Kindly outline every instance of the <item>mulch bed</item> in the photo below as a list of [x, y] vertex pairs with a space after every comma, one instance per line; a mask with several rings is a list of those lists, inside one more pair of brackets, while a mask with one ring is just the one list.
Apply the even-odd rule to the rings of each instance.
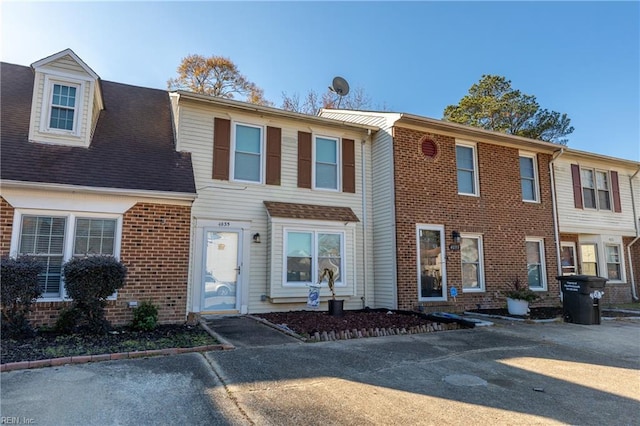
[[367, 337], [373, 337], [389, 335], [412, 334], [444, 330], [449, 330], [461, 328], [456, 322], [447, 324], [431, 321], [424, 314], [414, 313], [400, 313], [396, 311], [370, 311], [345, 311], [342, 317], [330, 316], [327, 312], [307, 311], [297, 311], [256, 314], [254, 316], [265, 320], [283, 329], [291, 331], [300, 336], [312, 341], [338, 340]]
[[201, 346], [219, 344], [216, 340], [199, 326], [177, 325], [159, 325], [154, 331], [136, 331], [129, 328], [114, 328], [113, 332], [102, 335], [88, 335], [72, 334], [68, 335], [46, 331], [38, 332], [35, 337], [20, 339], [0, 339], [1, 354], [0, 363], [4, 364], [14, 362], [31, 361], [74, 356], [91, 355], [173, 348], [191, 348]]

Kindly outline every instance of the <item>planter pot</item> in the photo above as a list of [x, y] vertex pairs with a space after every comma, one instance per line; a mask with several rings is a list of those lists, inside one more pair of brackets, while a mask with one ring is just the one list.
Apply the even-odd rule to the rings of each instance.
[[338, 300], [330, 299], [328, 302], [329, 315], [337, 317], [342, 317], [343, 315], [343, 304], [344, 300]]
[[509, 314], [514, 315], [524, 316], [528, 315], [529, 311], [529, 302], [524, 300], [507, 298], [507, 306]]

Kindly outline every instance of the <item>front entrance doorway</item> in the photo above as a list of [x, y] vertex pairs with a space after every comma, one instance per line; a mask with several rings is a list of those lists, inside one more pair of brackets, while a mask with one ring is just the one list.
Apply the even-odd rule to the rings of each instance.
[[443, 301], [447, 300], [446, 270], [444, 259], [445, 248], [444, 231], [444, 227], [439, 225], [419, 225], [417, 228], [417, 238], [419, 297], [419, 301]]
[[234, 311], [238, 309], [238, 296], [240, 292], [241, 274], [242, 230], [226, 230], [206, 229], [204, 243], [204, 265], [202, 287], [203, 302], [202, 300], [202, 312], [225, 311]]

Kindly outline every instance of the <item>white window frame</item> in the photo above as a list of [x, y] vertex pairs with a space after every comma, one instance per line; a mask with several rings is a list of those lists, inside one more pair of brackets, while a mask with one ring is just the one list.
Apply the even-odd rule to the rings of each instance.
[[[313, 134], [312, 141], [312, 188], [315, 190], [335, 192], [341, 192], [341, 184], [342, 178], [341, 174], [342, 166], [342, 160], [341, 156], [342, 150], [342, 145], [341, 138], [337, 137], [320, 134]], [[316, 147], [316, 143], [318, 138], [333, 140], [336, 142], [336, 188], [330, 188], [318, 187], [316, 184], [316, 166], [317, 162]]]
[[[581, 274], [586, 275], [584, 268], [584, 264], [587, 263], [591, 264], [595, 264], [596, 269], [595, 276], [599, 276], [600, 274], [601, 267], [599, 264], [600, 260], [600, 256], [598, 252], [601, 245], [595, 242], [589, 241], [580, 242], [580, 270]], [[585, 262], [582, 250], [582, 246], [593, 246], [596, 259], [592, 262]]]
[[[236, 121], [232, 121], [232, 125], [230, 163], [230, 176], [232, 181], [254, 184], [264, 184], [265, 176], [265, 126]], [[236, 160], [235, 161], [236, 153], [236, 134], [237, 126], [241, 126], [260, 129], [260, 162], [259, 181], [240, 179], [235, 178]]]
[[[484, 273], [484, 267], [483, 240], [483, 235], [478, 233], [461, 233], [461, 239], [473, 239], [477, 240], [478, 252], [478, 286], [475, 288], [465, 288], [464, 284], [461, 279], [461, 288], [464, 293], [481, 293], [486, 291]], [[462, 247], [460, 248], [461, 252], [461, 276], [464, 277], [464, 270], [463, 265], [465, 264], [462, 259]]]
[[[320, 228], [311, 228], [283, 227], [283, 248], [282, 279], [283, 287], [306, 287], [312, 284], [317, 284], [319, 279], [318, 272], [318, 234], [329, 234], [340, 235], [341, 240], [340, 243], [340, 280], [335, 282], [335, 287], [347, 287], [346, 254], [346, 232], [343, 230], [339, 230], [331, 228], [324, 229]], [[303, 282], [287, 282], [288, 237], [288, 233], [307, 233], [312, 235], [311, 242], [312, 243], [311, 250], [311, 281]], [[320, 287], [328, 287], [325, 280]]]
[[[10, 254], [13, 257], [17, 257], [22, 231], [22, 216], [39, 216], [62, 217], [66, 217], [66, 223], [64, 237], [63, 257], [62, 262], [63, 264], [74, 257], [73, 251], [74, 251], [76, 223], [76, 218], [107, 219], [116, 220], [116, 225], [114, 243], [114, 257], [119, 260], [121, 247], [122, 231], [122, 215], [118, 214], [110, 214], [70, 211], [40, 210], [42, 209], [15, 209], [14, 214]], [[69, 301], [64, 285], [64, 280], [61, 276], [60, 291], [59, 296], [47, 297], [42, 297], [36, 300], [36, 302]], [[107, 299], [112, 300], [116, 299], [116, 293]]]
[[[479, 179], [478, 161], [477, 152], [477, 143], [468, 141], [462, 141], [456, 140], [455, 146], [456, 148], [456, 183], [459, 196], [460, 195], [479, 197], [480, 196]], [[458, 178], [458, 173], [459, 169], [457, 163], [457, 147], [461, 147], [468, 148], [472, 150], [473, 165], [473, 193], [460, 192], [460, 186]], [[467, 171], [469, 170], [463, 169]]]
[[[533, 177], [533, 200], [525, 199], [523, 192], [522, 197], [523, 202], [536, 203], [540, 203], [539, 177], [538, 171], [537, 156], [535, 153], [521, 152], [519, 154], [519, 163], [521, 158], [527, 158], [532, 161], [533, 171], [534, 176]], [[522, 186], [522, 180], [526, 178], [522, 176], [522, 171], [520, 168], [520, 174], [521, 188]], [[525, 179], [530, 180], [528, 177]]]
[[[44, 80], [44, 89], [40, 122], [40, 132], [62, 135], [80, 137], [80, 129], [83, 117], [83, 105], [86, 81], [60, 76], [45, 75]], [[51, 112], [53, 105], [53, 88], [55, 84], [67, 86], [76, 88], [76, 104], [74, 110], [74, 121], [72, 130], [59, 129], [50, 127]]]
[[[548, 285], [547, 280], [546, 265], [546, 261], [544, 243], [544, 238], [540, 237], [525, 237], [525, 247], [527, 242], [533, 242], [538, 243], [540, 261], [541, 275], [541, 287], [528, 287], [533, 291], [547, 291]], [[527, 277], [528, 277], [529, 262], [527, 257]], [[526, 252], [526, 246], [525, 248], [525, 254]], [[527, 278], [527, 283], [529, 282]]]
[[[624, 260], [624, 254], [623, 250], [622, 245], [614, 243], [605, 243], [603, 246], [604, 250], [604, 254], [603, 259], [606, 272], [606, 277], [612, 282], [625, 282], [625, 268], [623, 260]], [[620, 269], [620, 279], [613, 279], [609, 278], [609, 274], [608, 265], [614, 262], [609, 262], [607, 250], [607, 247], [616, 247], [618, 250], [618, 256], [619, 260], [618, 264]]]
[[[583, 208], [589, 210], [593, 210], [613, 212], [613, 197], [611, 183], [611, 175], [609, 171], [590, 167], [580, 167], [581, 189], [581, 196], [583, 200]], [[600, 201], [598, 185], [598, 173], [606, 174], [607, 186], [607, 190], [609, 201], [609, 208], [602, 208], [600, 205]], [[595, 207], [586, 207], [584, 200], [584, 188], [592, 189], [594, 191]], [[582, 178], [582, 170], [587, 170], [591, 172], [593, 176], [593, 188], [585, 187], [584, 182]]]
[[[570, 242], [564, 241], [566, 242], [561, 242], [561, 253], [563, 248], [567, 247], [572, 249], [573, 253], [573, 259], [574, 263], [573, 265], [565, 266], [562, 265], [562, 253], [561, 256], [561, 266], [562, 275], [574, 275], [578, 273], [578, 259], [577, 255], [576, 246], [574, 242]], [[565, 273], [562, 269], [566, 267], [569, 268], [573, 267], [573, 273]]]

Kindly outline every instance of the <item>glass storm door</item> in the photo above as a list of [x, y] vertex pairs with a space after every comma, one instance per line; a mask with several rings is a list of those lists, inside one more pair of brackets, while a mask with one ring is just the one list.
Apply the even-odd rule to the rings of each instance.
[[445, 267], [443, 262], [444, 244], [444, 228], [439, 226], [429, 227], [425, 226], [418, 227], [419, 285], [419, 300], [425, 301], [432, 300], [447, 300], [446, 276]]
[[209, 231], [205, 231], [204, 265], [202, 289], [203, 298], [202, 311], [213, 311], [236, 310], [239, 278], [241, 271], [240, 261], [241, 243], [240, 231]]

